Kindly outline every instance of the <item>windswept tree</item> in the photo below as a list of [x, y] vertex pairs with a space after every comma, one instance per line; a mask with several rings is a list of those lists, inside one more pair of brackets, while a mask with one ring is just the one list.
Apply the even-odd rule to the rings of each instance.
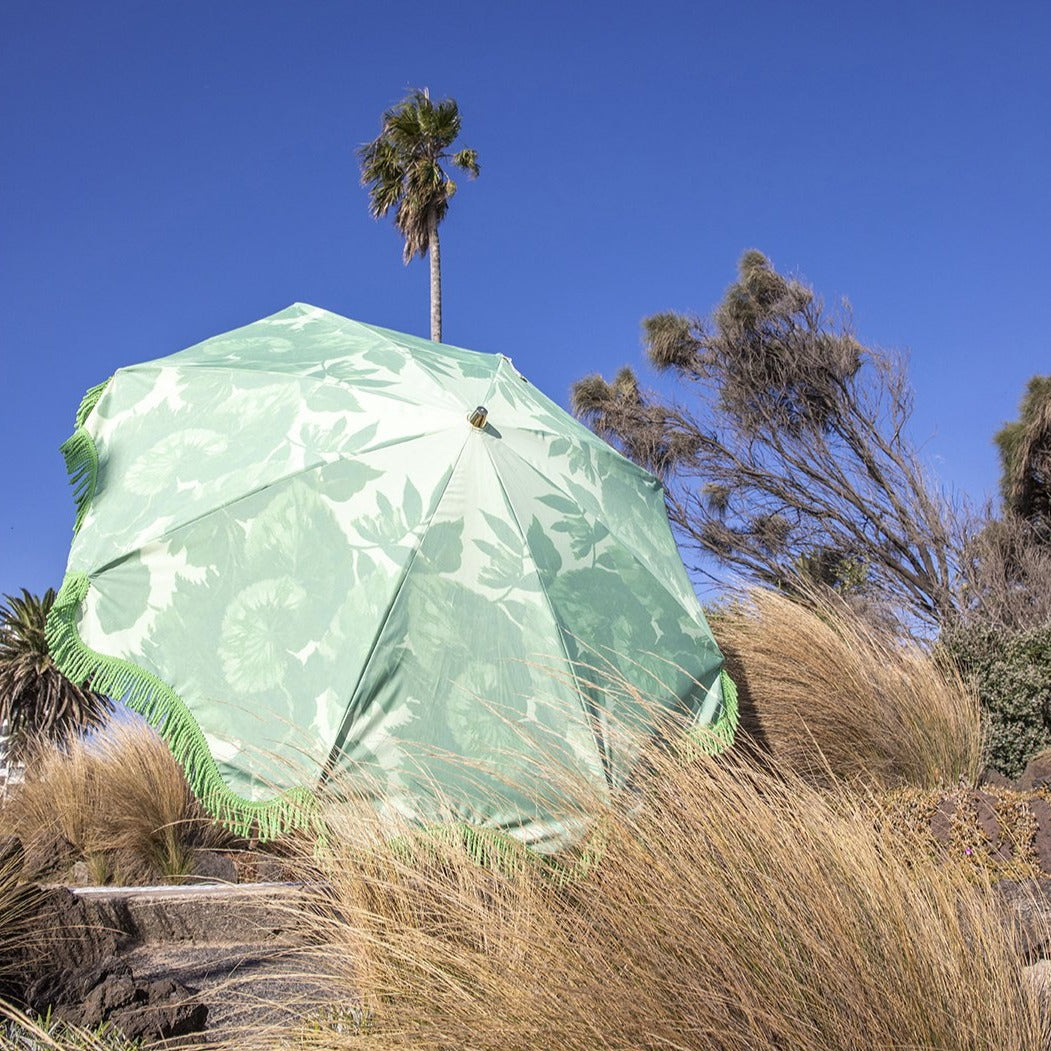
[[363, 185], [368, 188], [370, 213], [379, 220], [394, 208], [394, 224], [404, 239], [404, 263], [429, 253], [430, 271], [430, 339], [440, 342], [442, 333], [440, 250], [438, 230], [457, 187], [442, 165], [444, 161], [474, 177], [480, 173], [477, 152], [470, 148], [448, 152], [460, 133], [461, 119], [457, 103], [452, 98], [433, 103], [426, 88], [412, 91], [407, 97], [383, 114], [380, 135], [359, 149]]
[[1006, 512], [1014, 513], [1029, 522], [1044, 541], [1051, 544], [1051, 376], [1035, 376], [1029, 382], [1021, 403], [1019, 419], [1005, 425], [995, 436], [1001, 459], [1001, 491]]
[[1033, 376], [1022, 399], [1018, 419], [1006, 424], [995, 436], [1001, 459], [1002, 512], [997, 518], [989, 514], [974, 523], [963, 550], [964, 604], [958, 621], [941, 634], [940, 644], [978, 694], [987, 720], [987, 746], [990, 765], [1011, 777], [1017, 777], [1033, 755], [1051, 747], [1051, 376]]
[[933, 626], [955, 607], [955, 543], [947, 506], [930, 483], [906, 433], [912, 402], [901, 360], [861, 345], [846, 320], [829, 319], [809, 286], [779, 274], [761, 253], [748, 250], [740, 261], [738, 278], [710, 319], [665, 312], [644, 320], [645, 350], [655, 368], [682, 381], [689, 403], [643, 392], [634, 371], [626, 367], [610, 382], [595, 374], [579, 381], [571, 392], [574, 412], [664, 482], [670, 518], [687, 545], [750, 577], [773, 586], [791, 588], [801, 577], [845, 589], [865, 590], [904, 611], [909, 619]]
[[110, 711], [110, 701], [84, 684], [73, 683], [59, 671], [49, 652], [45, 631], [47, 617], [56, 597], [55, 589], [48, 589], [41, 598], [23, 589], [20, 597], [6, 596], [0, 607], [0, 725], [5, 726], [9, 758], [19, 762], [34, 743], [48, 740], [62, 745], [80, 733], [101, 725]]
[[1035, 376], [1030, 380], [1020, 405], [1019, 418], [1005, 425], [994, 437], [1000, 453], [1002, 513], [999, 517], [988, 516], [973, 524], [964, 550], [965, 590], [964, 622], [1015, 631], [1045, 629], [1051, 622], [1051, 376]]

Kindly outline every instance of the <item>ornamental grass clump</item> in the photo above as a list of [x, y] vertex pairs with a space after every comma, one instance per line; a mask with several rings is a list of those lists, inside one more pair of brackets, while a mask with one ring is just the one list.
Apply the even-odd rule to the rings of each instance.
[[[31, 887], [24, 882], [21, 871], [21, 859], [8, 850], [8, 856], [0, 859], [0, 1006], [12, 996], [17, 985], [19, 961], [27, 944], [32, 938], [40, 894], [38, 888]], [[0, 1047], [4, 1046], [0, 1038]]]
[[812, 783], [826, 785], [835, 780], [859, 781], [876, 788], [952, 786], [962, 780], [972, 784], [981, 770], [982, 726], [977, 698], [954, 670], [941, 667], [923, 650], [870, 625], [833, 600], [811, 596], [805, 604], [768, 589], [754, 588], [737, 604], [713, 619], [713, 628], [738, 687], [744, 733], [741, 740], [781, 768], [794, 771]]
[[34, 756], [28, 766], [28, 779], [13, 793], [0, 813], [0, 825], [23, 838], [29, 857], [51, 858], [64, 851], [70, 863], [85, 860], [91, 880], [101, 883], [177, 880], [191, 871], [194, 849], [230, 845], [235, 841], [204, 813], [165, 743], [142, 723], [111, 723], [93, 739], [73, 742], [64, 750], [52, 748]]
[[993, 906], [989, 886], [950, 862], [939, 864], [911, 846], [843, 788], [820, 792], [789, 771], [773, 775], [739, 760], [655, 756], [629, 797], [607, 805], [589, 799], [598, 813], [592, 843], [602, 845], [589, 864], [561, 872], [543, 863], [478, 862], [477, 852], [457, 836], [431, 840], [426, 851], [342, 845], [332, 837], [309, 859], [325, 875], [325, 890], [304, 916], [328, 964], [332, 1003], [345, 1006], [297, 1037], [309, 1048], [443, 1049], [465, 1047], [480, 1051], [694, 1048], [718, 1051], [869, 1051], [873, 1048], [952, 1048], [956, 1051], [1032, 1051], [1049, 1034], [1023, 978], [1016, 948]]

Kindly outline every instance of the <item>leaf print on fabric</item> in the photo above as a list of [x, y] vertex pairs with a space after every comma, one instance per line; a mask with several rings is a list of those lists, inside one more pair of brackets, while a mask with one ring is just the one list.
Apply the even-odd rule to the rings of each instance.
[[474, 544], [488, 558], [478, 575], [478, 583], [497, 591], [504, 592], [521, 585], [523, 578], [523, 568], [522, 553], [501, 544], [495, 544], [476, 538]]
[[246, 558], [266, 563], [276, 562], [292, 567], [316, 565], [321, 553], [316, 550], [320, 532], [333, 543], [338, 542], [340, 534], [332, 515], [314, 484], [304, 478], [293, 478], [274, 488], [261, 510], [256, 506], [251, 507], [251, 516], [245, 523], [244, 551]]
[[549, 592], [552, 604], [559, 610], [560, 619], [569, 633], [587, 645], [610, 651], [622, 650], [629, 660], [639, 649], [653, 649], [656, 639], [650, 615], [642, 600], [643, 596], [626, 589], [619, 574], [599, 567], [565, 571], [550, 585]]
[[597, 480], [597, 474], [594, 464], [591, 447], [587, 445], [578, 443], [571, 446], [568, 459], [568, 472], [580, 474], [593, 485]]
[[[103, 396], [98, 402], [87, 423], [97, 440], [103, 441], [115, 430], [148, 418], [172, 419], [186, 407], [185, 393], [190, 381], [176, 370], [155, 365], [119, 369], [112, 378]], [[229, 384], [219, 383], [218, 387], [228, 389]]]
[[539, 497], [539, 502], [544, 504], [564, 515], [579, 515], [579, 506], [567, 497], [557, 493], [547, 493]]
[[604, 517], [602, 504], [599, 499], [596, 490], [592, 487], [582, 485], [571, 478], [565, 478], [565, 485], [570, 497], [581, 513], [597, 518]]
[[316, 470], [315, 476], [319, 492], [328, 500], [338, 503], [345, 503], [351, 500], [371, 482], [381, 476], [381, 472], [358, 460], [341, 459], [332, 463], [326, 464]]
[[[296, 390], [283, 381], [277, 381], [270, 375], [251, 376], [251, 382], [242, 381], [232, 386], [230, 393], [214, 392], [221, 395], [216, 401], [216, 414], [238, 425], [240, 429], [269, 431], [270, 435], [281, 432], [296, 415], [301, 400]], [[206, 395], [202, 392], [197, 398], [202, 401]]]
[[352, 390], [342, 383], [324, 382], [324, 376], [319, 381], [303, 383], [302, 393], [298, 400], [299, 404], [299, 415], [306, 418], [315, 417], [319, 418], [336, 417], [359, 424], [363, 422], [362, 407]]
[[563, 532], [569, 534], [571, 551], [577, 559], [583, 559], [592, 554], [599, 543], [609, 535], [609, 531], [603, 523], [587, 519], [583, 516], [577, 516], [556, 522], [550, 527], [557, 532]]
[[398, 380], [385, 371], [373, 374], [363, 370], [359, 365], [345, 362], [331, 363], [326, 370], [326, 374], [346, 382], [352, 382], [357, 389], [365, 391], [384, 392], [397, 387]]
[[310, 725], [318, 741], [330, 741], [334, 740], [338, 732], [340, 724], [345, 713], [345, 709], [338, 692], [331, 688], [325, 690], [316, 697], [314, 715]]
[[202, 460], [224, 456], [229, 446], [229, 438], [217, 431], [193, 427], [177, 431], [161, 439], [138, 456], [124, 471], [123, 480], [127, 488], [137, 495], [150, 497], [176, 489], [181, 485], [192, 485], [200, 474]]
[[294, 354], [295, 344], [290, 340], [270, 333], [264, 334], [258, 330], [254, 332], [248, 331], [252, 325], [221, 335], [160, 360], [166, 364], [177, 368], [183, 360], [198, 361], [202, 360], [215, 363], [236, 363], [240, 369], [266, 366], [275, 371], [281, 370], [285, 360]]
[[521, 732], [519, 726], [520, 714], [513, 709], [497, 705], [487, 698], [501, 697], [505, 693], [499, 681], [500, 669], [490, 664], [475, 662], [470, 673], [464, 677], [472, 685], [475, 692], [466, 692], [462, 685], [450, 691], [445, 706], [445, 716], [452, 738], [462, 755], [498, 762], [520, 751]]
[[297, 436], [298, 441], [308, 449], [334, 451], [345, 457], [363, 452], [375, 439], [378, 429], [378, 422], [374, 422], [362, 428], [352, 430], [349, 426], [350, 418], [343, 417], [337, 420], [335, 424], [319, 423], [304, 424]]
[[385, 550], [393, 551], [399, 549], [411, 531], [407, 523], [403, 510], [396, 508], [389, 498], [382, 492], [377, 492], [376, 497], [376, 514], [361, 516], [356, 523], [357, 531], [367, 543]]
[[407, 364], [408, 356], [405, 352], [383, 344], [377, 343], [362, 354], [363, 359], [385, 371], [397, 376]]
[[422, 520], [423, 514], [422, 500], [419, 491], [408, 477], [405, 483], [401, 509], [407, 530], [415, 530]]
[[119, 567], [115, 567], [107, 581], [106, 601], [96, 603], [97, 621], [100, 629], [108, 636], [131, 628], [149, 608], [149, 601], [153, 584], [148, 564], [143, 560], [140, 553], [126, 559]]
[[460, 568], [463, 558], [463, 544], [462, 540], [463, 522], [438, 522], [430, 525], [427, 532], [428, 542], [426, 561], [431, 571], [437, 574], [447, 574], [454, 573]]
[[481, 516], [496, 536], [501, 544], [510, 549], [516, 550], [521, 548], [522, 541], [517, 530], [504, 518], [483, 510]]
[[83, 608], [84, 616], [79, 627], [83, 638], [100, 651], [118, 656], [143, 656], [160, 626], [165, 623], [178, 594], [185, 585], [202, 582], [207, 573], [206, 568], [193, 563], [184, 552], [174, 550], [170, 543], [158, 542], [146, 545], [137, 553], [110, 566], [104, 580], [89, 589]]
[[539, 520], [534, 516], [527, 531], [527, 542], [535, 564], [543, 580], [551, 579], [562, 569], [562, 560], [555, 545], [545, 532]]
[[226, 679], [231, 690], [239, 694], [247, 694], [281, 685], [293, 657], [288, 645], [288, 622], [300, 616], [307, 599], [306, 592], [294, 581], [288, 578], [259, 581], [244, 589], [230, 605], [223, 620], [218, 652]]

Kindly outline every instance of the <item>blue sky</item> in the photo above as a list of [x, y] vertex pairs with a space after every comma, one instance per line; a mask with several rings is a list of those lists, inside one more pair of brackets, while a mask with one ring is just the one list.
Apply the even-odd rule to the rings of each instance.
[[917, 405], [911, 432], [945, 486], [978, 501], [995, 494], [997, 463], [990, 436], [1015, 410], [1027, 378], [1051, 370], [1051, 5], [1040, 3], [647, 3], [444, 3], [98, 2], [4, 1], [0, 17], [0, 438], [5, 467], [0, 533], [0, 593], [59, 585], [74, 517], [59, 446], [84, 390], [127, 363], [152, 359], [302, 300], [391, 329], [427, 334], [427, 267], [402, 265], [396, 232], [368, 217], [353, 150], [376, 133], [381, 112], [414, 85], [457, 98], [464, 118], [462, 143], [479, 149], [482, 178], [463, 185], [443, 229], [445, 337], [449, 343], [508, 354], [531, 380], [563, 404], [575, 378], [640, 360], [639, 321], [667, 307], [707, 312], [721, 298], [744, 248], [760, 247], [779, 268], [805, 276], [831, 304], [848, 296], [863, 341], [909, 352]]

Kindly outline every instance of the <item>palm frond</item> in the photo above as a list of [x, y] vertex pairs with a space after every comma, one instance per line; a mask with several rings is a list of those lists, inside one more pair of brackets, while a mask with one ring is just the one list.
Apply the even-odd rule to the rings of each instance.
[[477, 151], [471, 148], [465, 148], [454, 154], [452, 158], [452, 163], [457, 167], [469, 173], [472, 178], [477, 177], [480, 172], [480, 167], [477, 156]]
[[101, 725], [111, 709], [110, 700], [91, 690], [88, 683], [74, 684], [60, 672], [51, 657], [46, 638], [46, 620], [57, 594], [50, 588], [40, 598], [23, 589], [20, 597], [6, 596], [0, 607], [0, 723], [6, 723], [12, 753], [17, 758], [27, 750], [35, 740], [46, 739], [62, 744], [83, 731]]
[[463, 149], [451, 155], [447, 151], [459, 134], [461, 120], [456, 100], [447, 98], [434, 103], [426, 89], [414, 89], [401, 101], [383, 114], [378, 138], [358, 148], [362, 184], [368, 188], [370, 214], [379, 219], [394, 211], [394, 225], [404, 239], [403, 257], [406, 263], [416, 256], [425, 256], [429, 248], [431, 230], [444, 219], [456, 185], [441, 165], [446, 159], [475, 178], [479, 171], [476, 149]]

